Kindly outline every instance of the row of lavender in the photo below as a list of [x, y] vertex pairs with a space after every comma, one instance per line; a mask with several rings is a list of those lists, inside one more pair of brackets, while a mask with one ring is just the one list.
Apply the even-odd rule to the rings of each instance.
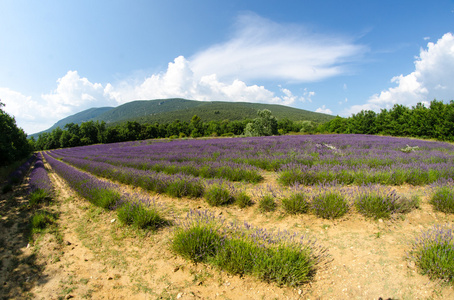
[[[271, 234], [259, 228], [254, 228], [246, 223], [244, 227], [238, 226], [223, 226], [224, 220], [215, 220], [215, 217], [206, 212], [191, 212], [187, 217], [177, 221], [177, 225], [171, 247], [174, 252], [194, 261], [210, 262], [233, 274], [252, 274], [263, 280], [276, 282], [280, 285], [296, 286], [311, 280], [319, 266], [327, 262], [326, 249], [304, 236], [298, 237], [290, 233]], [[115, 201], [109, 201], [108, 207], [117, 209], [119, 219], [126, 223], [139, 223], [138, 227], [142, 227], [144, 215], [154, 209], [149, 207], [145, 210], [136, 202], [131, 203], [131, 197], [126, 194], [118, 199], [118, 186], [112, 183], [100, 180], [93, 176], [45, 154], [46, 159], [57, 173], [67, 181], [69, 185], [85, 198], [98, 205], [104, 196]], [[152, 221], [156, 227], [171, 223], [160, 216], [155, 208], [154, 215], [147, 218], [147, 225]], [[291, 264], [291, 268], [287, 267]]]
[[47, 199], [52, 198], [53, 194], [53, 186], [51, 181], [48, 175], [48, 173], [44, 166], [41, 153], [36, 154], [36, 160], [33, 169], [30, 174], [29, 183], [29, 200], [31, 206], [38, 204]]
[[[209, 213], [191, 212], [187, 217], [181, 220], [176, 229], [171, 247], [173, 251], [193, 261], [211, 263], [233, 274], [253, 274], [264, 280], [292, 286], [301, 284], [311, 280], [319, 265], [327, 261], [326, 249], [304, 237], [298, 242], [294, 241], [289, 233], [271, 235], [259, 228], [255, 229], [246, 223], [243, 227], [233, 224], [226, 226], [224, 220], [216, 220]], [[438, 278], [449, 282], [453, 282], [453, 238], [452, 229], [435, 227], [414, 242], [408, 256], [415, 262], [420, 270], [434, 278]], [[391, 214], [411, 210], [417, 203], [399, 198], [392, 189], [380, 190], [373, 186], [369, 189], [364, 189], [355, 204], [361, 213], [375, 218], [387, 217]], [[344, 196], [325, 186], [316, 201], [311, 201], [317, 214], [325, 218], [334, 218], [347, 211], [350, 205], [345, 200]], [[79, 171], [51, 157], [47, 156], [54, 169], [69, 182], [76, 182], [73, 187], [87, 191], [97, 190], [101, 181], [90, 175]], [[290, 200], [286, 205], [295, 212], [302, 212], [306, 206], [304, 194], [310, 191], [295, 187], [295, 195], [304, 195]], [[119, 217], [128, 221], [136, 205], [123, 204], [119, 210]], [[111, 188], [118, 189], [114, 184], [102, 183], [106, 190]], [[79, 158], [80, 163], [90, 167], [94, 164]], [[137, 172], [145, 172], [131, 169], [131, 180]], [[96, 186], [85, 186], [90, 182]], [[161, 225], [167, 222], [161, 219]], [[112, 168], [105, 164], [106, 169]], [[77, 159], [72, 158], [73, 163]]]
[[127, 167], [139, 170], [161, 172], [169, 174], [182, 174], [208, 178], [221, 178], [234, 181], [258, 182], [261, 178], [259, 169], [279, 171], [279, 180], [283, 185], [301, 184], [312, 185], [322, 182], [336, 182], [346, 184], [360, 184], [377, 183], [389, 185], [399, 185], [405, 183], [420, 185], [428, 184], [443, 178], [454, 178], [454, 147], [447, 143], [399, 138], [361, 135], [317, 135], [313, 136], [286, 136], [272, 137], [199, 140], [181, 140], [169, 142], [150, 142], [146, 141], [92, 146], [55, 150], [53, 155], [66, 159], [83, 159], [90, 163], [107, 163], [116, 167]]

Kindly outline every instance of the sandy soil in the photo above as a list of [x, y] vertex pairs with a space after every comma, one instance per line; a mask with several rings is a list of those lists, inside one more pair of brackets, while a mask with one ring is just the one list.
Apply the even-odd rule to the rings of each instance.
[[[157, 202], [162, 204], [169, 219], [183, 218], [189, 209], [207, 209], [229, 220], [246, 221], [252, 225], [273, 230], [288, 230], [307, 234], [329, 249], [332, 261], [318, 271], [312, 283], [296, 288], [280, 287], [272, 283], [265, 283], [249, 276], [232, 276], [208, 265], [201, 264], [195, 265], [173, 254], [168, 248], [173, 229], [169, 227], [153, 232], [141, 231], [122, 226], [117, 222], [115, 213], [102, 210], [81, 199], [68, 188], [63, 180], [50, 170], [49, 174], [57, 191], [55, 199], [47, 208], [59, 214], [58, 223], [54, 229], [35, 238], [35, 243], [29, 244], [26, 232], [28, 220], [31, 214], [24, 191], [27, 185], [16, 187], [14, 191], [1, 196], [0, 241], [0, 294], [3, 299], [231, 299], [380, 299], [454, 299], [454, 288], [433, 281], [419, 274], [412, 263], [406, 259], [406, 253], [415, 237], [422, 230], [436, 224], [453, 223], [454, 217], [433, 211], [427, 201], [426, 188], [406, 186], [396, 188], [400, 194], [419, 194], [423, 202], [421, 208], [393, 221], [369, 220], [354, 212], [340, 220], [324, 220], [311, 215], [288, 216], [280, 210], [266, 214], [259, 213], [256, 205], [246, 209], [240, 209], [234, 206], [211, 209], [202, 199], [178, 199], [150, 194]], [[276, 185], [274, 173], [266, 173], [264, 182], [254, 188]]]

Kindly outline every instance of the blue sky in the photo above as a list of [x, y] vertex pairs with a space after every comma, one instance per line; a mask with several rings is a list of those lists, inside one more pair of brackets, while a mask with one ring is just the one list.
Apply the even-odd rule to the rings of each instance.
[[335, 115], [348, 116], [363, 109], [379, 111], [397, 103], [411, 106], [419, 102], [429, 102], [435, 98], [447, 102], [454, 99], [454, 0], [422, 1], [243, 1], [168, 0], [164, 1], [37, 1], [3, 0], [0, 5], [0, 98], [6, 111], [15, 116], [18, 125], [30, 134], [46, 129], [60, 119], [91, 107], [116, 106], [133, 100], [180, 97], [194, 100], [241, 101], [281, 104]]

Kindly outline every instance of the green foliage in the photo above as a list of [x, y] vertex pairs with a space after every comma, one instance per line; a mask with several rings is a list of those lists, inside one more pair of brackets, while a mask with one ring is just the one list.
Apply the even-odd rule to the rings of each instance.
[[209, 257], [213, 257], [216, 253], [223, 239], [221, 237], [214, 229], [203, 225], [196, 225], [188, 229], [180, 228], [177, 229], [171, 244], [172, 250], [176, 253], [194, 262], [205, 262]]
[[272, 114], [270, 110], [266, 109], [262, 110], [257, 111], [258, 118], [254, 119], [252, 122], [247, 124], [244, 133], [245, 136], [267, 136], [274, 135], [278, 134], [278, 123], [276, 118]]
[[141, 203], [126, 202], [121, 205], [117, 210], [117, 215], [119, 220], [124, 224], [128, 225], [132, 225], [137, 228], [144, 229], [146, 228], [157, 229], [168, 224], [168, 221], [163, 218], [155, 207], [151, 207]]
[[29, 194], [29, 205], [31, 206], [35, 206], [40, 204], [51, 199], [51, 197], [47, 191], [43, 189], [38, 189]]
[[302, 193], [294, 193], [287, 197], [282, 199], [282, 206], [285, 211], [290, 214], [298, 214], [305, 213], [307, 212], [309, 208], [309, 204], [306, 195]]
[[109, 209], [115, 206], [120, 200], [121, 196], [119, 192], [109, 189], [99, 189], [91, 192], [93, 196], [92, 197], [92, 203], [95, 205], [105, 209]]
[[412, 248], [409, 253], [409, 257], [414, 261], [417, 267], [422, 274], [426, 274], [433, 279], [439, 279], [451, 284], [454, 283], [454, 237], [452, 228], [445, 226], [434, 226], [434, 227], [423, 233], [416, 240], [413, 244]]
[[224, 186], [220, 184], [213, 184], [206, 189], [204, 195], [205, 198], [207, 203], [212, 206], [218, 206], [225, 205], [233, 203], [235, 199], [234, 198], [230, 193], [227, 187]]
[[31, 232], [34, 233], [38, 233], [42, 231], [50, 225], [51, 225], [56, 222], [56, 218], [53, 214], [46, 211], [39, 211], [33, 215], [30, 221]]
[[[315, 126], [314, 123], [322, 123], [332, 119], [332, 116], [279, 105], [274, 105], [247, 103], [213, 102], [194, 101], [181, 99], [169, 99], [165, 100], [135, 101], [114, 108], [91, 109], [61, 120], [51, 130], [34, 135], [31, 141], [36, 151], [67, 147], [72, 147], [100, 143], [109, 143], [148, 139], [176, 137], [227, 136], [242, 135], [248, 123], [254, 124], [258, 130], [256, 135], [269, 135], [278, 134], [278, 129], [282, 133], [299, 132], [306, 121]], [[251, 119], [257, 116], [259, 110], [259, 117], [254, 120]], [[271, 112], [275, 117], [271, 116]]]
[[434, 208], [435, 209], [442, 212], [452, 214], [454, 213], [454, 190], [452, 186], [442, 186], [437, 188], [433, 194], [430, 199], [430, 204], [432, 204]]
[[32, 146], [27, 139], [27, 135], [21, 128], [17, 127], [16, 123], [15, 118], [6, 113], [2, 108], [4, 105], [1, 101], [0, 104], [0, 167], [8, 165], [14, 162], [27, 157], [33, 151]]
[[454, 141], [454, 101], [452, 100], [448, 103], [443, 103], [442, 101], [432, 100], [428, 108], [421, 103], [411, 108], [396, 103], [391, 110], [382, 109], [380, 113], [376, 113], [372, 111], [362, 111], [347, 118], [337, 117], [324, 124], [319, 126], [318, 132], [345, 133], [376, 134], [425, 138], [431, 138], [439, 140]]
[[253, 201], [245, 191], [241, 191], [235, 195], [235, 203], [238, 207], [243, 208], [253, 205]]
[[275, 211], [277, 206], [275, 200], [274, 196], [270, 194], [268, 194], [261, 197], [258, 204], [258, 208], [260, 212], [270, 212]]
[[341, 193], [333, 191], [323, 193], [319, 194], [313, 197], [311, 205], [312, 209], [316, 215], [322, 218], [327, 219], [333, 219], [341, 217], [346, 214], [349, 210], [350, 206], [345, 198]]
[[192, 212], [188, 215], [194, 217], [198, 220], [184, 221], [182, 226], [177, 228], [172, 243], [173, 251], [194, 262], [205, 262], [210, 263], [229, 273], [242, 275], [247, 274], [253, 275], [267, 282], [275, 282], [279, 285], [296, 286], [306, 283], [312, 279], [315, 273], [317, 265], [324, 261], [324, 251], [322, 247], [316, 248], [314, 243], [300, 238], [291, 237], [285, 234], [277, 234], [269, 233], [262, 229], [256, 229], [246, 223], [243, 227], [231, 223], [228, 228], [216, 225], [223, 223], [223, 220], [214, 218], [206, 213]]

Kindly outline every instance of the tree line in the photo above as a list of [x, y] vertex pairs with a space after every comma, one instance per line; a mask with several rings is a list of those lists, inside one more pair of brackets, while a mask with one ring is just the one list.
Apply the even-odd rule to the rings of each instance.
[[444, 103], [435, 99], [427, 106], [421, 103], [410, 108], [404, 105], [396, 104], [390, 109], [382, 109], [379, 113], [369, 110], [364, 110], [347, 118], [343, 118], [338, 116], [332, 120], [321, 125], [317, 129], [318, 132], [325, 133], [342, 133], [365, 134], [374, 134], [395, 136], [414, 137], [426, 139], [435, 139], [443, 141], [454, 141], [454, 101], [452, 100], [448, 103]]
[[315, 132], [316, 124], [310, 121], [292, 121], [286, 118], [278, 121], [275, 117], [272, 116], [271, 111], [266, 109], [258, 111], [258, 117], [255, 119], [250, 119], [230, 121], [229, 120], [204, 122], [200, 117], [194, 115], [190, 122], [175, 120], [170, 123], [139, 123], [135, 121], [128, 121], [114, 125], [109, 125], [102, 121], [90, 121], [82, 123], [80, 125], [72, 123], [66, 124], [63, 129], [59, 127], [48, 133], [41, 133], [36, 140], [31, 140], [35, 150], [46, 150], [58, 148], [81, 146], [102, 143], [110, 143], [139, 140], [163, 138], [208, 137], [237, 136], [241, 135], [254, 136], [272, 135], [285, 134], [291, 132], [299, 132], [302, 130], [307, 133]]

